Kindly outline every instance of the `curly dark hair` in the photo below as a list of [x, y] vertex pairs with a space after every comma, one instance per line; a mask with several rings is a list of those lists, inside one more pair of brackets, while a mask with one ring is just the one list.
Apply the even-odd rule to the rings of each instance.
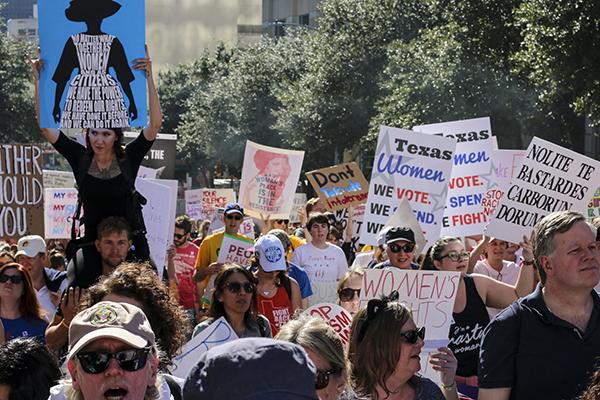
[[596, 400], [600, 398], [600, 361], [598, 364], [598, 368], [593, 375], [591, 381], [590, 385], [587, 389], [578, 400]]
[[143, 310], [146, 315], [155, 334], [159, 348], [163, 350], [164, 354], [160, 359], [159, 368], [164, 371], [171, 363], [181, 346], [186, 343], [191, 329], [189, 319], [175, 299], [170, 296], [169, 290], [160, 280], [156, 273], [148, 263], [124, 262], [114, 272], [95, 285], [89, 288], [80, 305], [81, 311], [103, 300], [106, 295], [115, 294], [132, 298], [140, 302]]

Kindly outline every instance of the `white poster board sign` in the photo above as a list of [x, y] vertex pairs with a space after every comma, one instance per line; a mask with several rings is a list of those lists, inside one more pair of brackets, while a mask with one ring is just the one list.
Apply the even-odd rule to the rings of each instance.
[[225, 233], [221, 245], [217, 262], [222, 263], [233, 263], [242, 266], [246, 266], [254, 253], [252, 249], [254, 246], [254, 241], [242, 239], [229, 235]]
[[493, 178], [496, 184], [487, 190], [482, 200], [483, 211], [487, 219], [491, 219], [496, 208], [505, 192], [509, 186], [511, 180], [516, 175], [518, 166], [520, 165], [525, 154], [525, 150], [494, 150], [492, 154]]
[[495, 212], [494, 216], [486, 230], [486, 234], [500, 239], [514, 242], [524, 236], [529, 236], [537, 222], [545, 216], [555, 211], [572, 210], [579, 211], [586, 214], [589, 201], [600, 184], [600, 162], [534, 136], [529, 146], [522, 163]]
[[407, 198], [427, 239], [431, 243], [439, 238], [447, 192], [452, 166], [453, 154], [456, 143], [454, 139], [435, 136], [394, 128], [381, 126], [375, 156], [364, 220], [361, 229], [360, 241], [365, 244], [377, 244], [377, 235], [394, 213], [401, 200]]
[[311, 281], [311, 288], [314, 294], [308, 297], [308, 305], [311, 306], [322, 303], [333, 303], [337, 302], [337, 282], [327, 282]]
[[301, 208], [305, 207], [307, 201], [307, 197], [305, 193], [295, 193], [294, 196], [292, 206], [289, 217], [290, 223], [299, 223], [300, 221], [298, 213]]
[[[360, 232], [365, 212], [365, 203], [353, 208], [352, 217], [352, 235], [351, 240], [353, 248], [356, 252], [360, 251], [359, 239], [360, 237]], [[340, 221], [342, 227], [345, 241], [347, 240], [346, 235], [346, 229], [348, 222], [348, 209], [344, 209], [335, 211], [336, 221]]]
[[75, 180], [74, 176], [72, 172], [62, 171], [47, 170], [43, 170], [43, 176], [42, 174], [44, 188], [75, 188]]
[[71, 239], [72, 218], [76, 210], [77, 206], [78, 190], [73, 188], [46, 188], [44, 191], [44, 230], [46, 239]]
[[158, 171], [159, 170], [143, 166], [140, 166], [138, 172], [137, 176], [138, 178], [149, 179], [156, 179]]
[[217, 209], [221, 208], [222, 209], [229, 203], [236, 201], [236, 196], [233, 189], [217, 189], [203, 188], [201, 189], [187, 190], [184, 194], [186, 206], [186, 213], [192, 220], [203, 220], [208, 219], [212, 222], [217, 215]]
[[327, 322], [338, 334], [344, 345], [349, 345], [350, 327], [352, 322], [352, 318], [351, 314], [339, 305], [331, 303], [320, 303], [306, 309], [302, 314], [309, 315], [321, 318]]
[[247, 215], [261, 219], [287, 219], [290, 213], [295, 192], [298, 183], [303, 160], [304, 152], [274, 148], [247, 141], [244, 158], [240, 188], [240, 203], [244, 208]]
[[238, 339], [237, 334], [223, 316], [215, 321], [181, 348], [180, 354], [173, 359], [173, 366], [171, 369], [171, 373], [178, 378], [185, 379], [191, 371], [198, 361], [199, 357], [210, 348]]

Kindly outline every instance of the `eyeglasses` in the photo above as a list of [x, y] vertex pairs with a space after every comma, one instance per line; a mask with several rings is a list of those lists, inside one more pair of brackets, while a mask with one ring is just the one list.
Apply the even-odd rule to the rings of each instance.
[[349, 302], [347, 301], [352, 301], [355, 297], [356, 294], [356, 298], [359, 298], [361, 293], [361, 289], [343, 288], [345, 289], [341, 289], [338, 293], [340, 301]]
[[400, 334], [407, 343], [411, 344], [415, 344], [418, 340], [419, 338], [424, 341], [425, 335], [425, 328], [423, 325], [423, 327], [408, 331], [402, 332]]
[[179, 234], [175, 233], [174, 236], [177, 239], [181, 239], [187, 235], [188, 234]]
[[21, 284], [23, 281], [23, 276], [21, 275], [12, 275], [0, 274], [0, 283], [5, 283], [9, 281], [10, 281], [14, 284]]
[[115, 353], [99, 352], [91, 352], [81, 353], [76, 355], [82, 368], [86, 373], [93, 374], [98, 374], [104, 372], [108, 367], [112, 358], [114, 358], [121, 369], [125, 371], [132, 372], [142, 369], [146, 364], [148, 355], [152, 349], [151, 347], [140, 349], [123, 350]]
[[242, 216], [238, 214], [228, 214], [224, 216], [226, 217], [225, 218], [229, 220], [234, 220], [238, 221], [242, 220]]
[[277, 219], [275, 222], [279, 224], [287, 224], [285, 225], [289, 224], [289, 219]]
[[315, 381], [315, 389], [318, 390], [323, 389], [328, 386], [330, 379], [330, 375], [335, 374], [339, 374], [341, 371], [337, 368], [333, 368], [327, 371], [317, 370]]
[[415, 244], [410, 243], [406, 243], [406, 244], [402, 246], [395, 243], [392, 243], [388, 245], [388, 247], [392, 253], [400, 253], [398, 252], [403, 251], [405, 253], [412, 253], [415, 247]]
[[470, 254], [468, 252], [464, 251], [460, 252], [456, 251], [450, 251], [445, 255], [440, 258], [441, 259], [448, 257], [450, 260], [456, 262], [460, 261], [465, 258], [469, 258]]
[[250, 282], [241, 283], [239, 282], [230, 282], [225, 285], [225, 286], [231, 293], [236, 294], [240, 292], [243, 289], [245, 293], [249, 294], [253, 294], [255, 291], [255, 285]]

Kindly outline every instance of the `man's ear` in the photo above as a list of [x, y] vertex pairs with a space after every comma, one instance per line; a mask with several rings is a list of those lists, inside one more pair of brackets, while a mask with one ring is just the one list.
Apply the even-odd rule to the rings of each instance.
[[98, 239], [96, 239], [94, 243], [95, 243], [95, 246], [98, 252], [100, 252], [100, 240]]
[[553, 273], [553, 266], [550, 257], [545, 255], [543, 255], [538, 258], [539, 266], [543, 269], [547, 276]]
[[149, 371], [151, 375], [149, 378], [148, 387], [153, 386], [156, 384], [157, 377], [158, 371], [158, 366], [159, 362], [157, 354], [153, 354], [149, 361], [150, 365], [150, 371]]
[[79, 391], [80, 387], [77, 374], [77, 369], [73, 360], [69, 359], [67, 363], [67, 368], [71, 377], [73, 388], [74, 390]]

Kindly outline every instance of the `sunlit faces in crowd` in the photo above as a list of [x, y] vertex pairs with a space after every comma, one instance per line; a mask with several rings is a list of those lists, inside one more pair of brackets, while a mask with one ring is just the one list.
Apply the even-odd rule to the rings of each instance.
[[105, 232], [95, 243], [97, 249], [104, 264], [112, 268], [115, 268], [125, 260], [132, 243], [129, 239], [127, 231], [113, 232]]
[[462, 275], [466, 274], [469, 260], [469, 254], [465, 249], [461, 241], [455, 240], [447, 244], [443, 249], [439, 258], [440, 259], [433, 260], [434, 266], [441, 271], [459, 271]]
[[233, 272], [226, 280], [216, 297], [218, 301], [222, 303], [226, 313], [232, 313], [243, 314], [247, 312], [251, 305], [256, 288], [254, 284], [243, 274], [239, 272]]
[[489, 243], [486, 249], [486, 256], [490, 262], [496, 262], [500, 263], [504, 259], [508, 246], [508, 242], [498, 239], [493, 238]]
[[25, 278], [21, 272], [16, 268], [9, 267], [3, 270], [0, 274], [0, 301], [5, 300], [18, 301], [22, 297], [24, 288], [24, 280]]
[[358, 312], [360, 305], [359, 299], [361, 292], [362, 283], [364, 275], [364, 270], [357, 268], [355, 269], [349, 270], [339, 282], [337, 291], [338, 295], [339, 304], [354, 317], [354, 315]]

